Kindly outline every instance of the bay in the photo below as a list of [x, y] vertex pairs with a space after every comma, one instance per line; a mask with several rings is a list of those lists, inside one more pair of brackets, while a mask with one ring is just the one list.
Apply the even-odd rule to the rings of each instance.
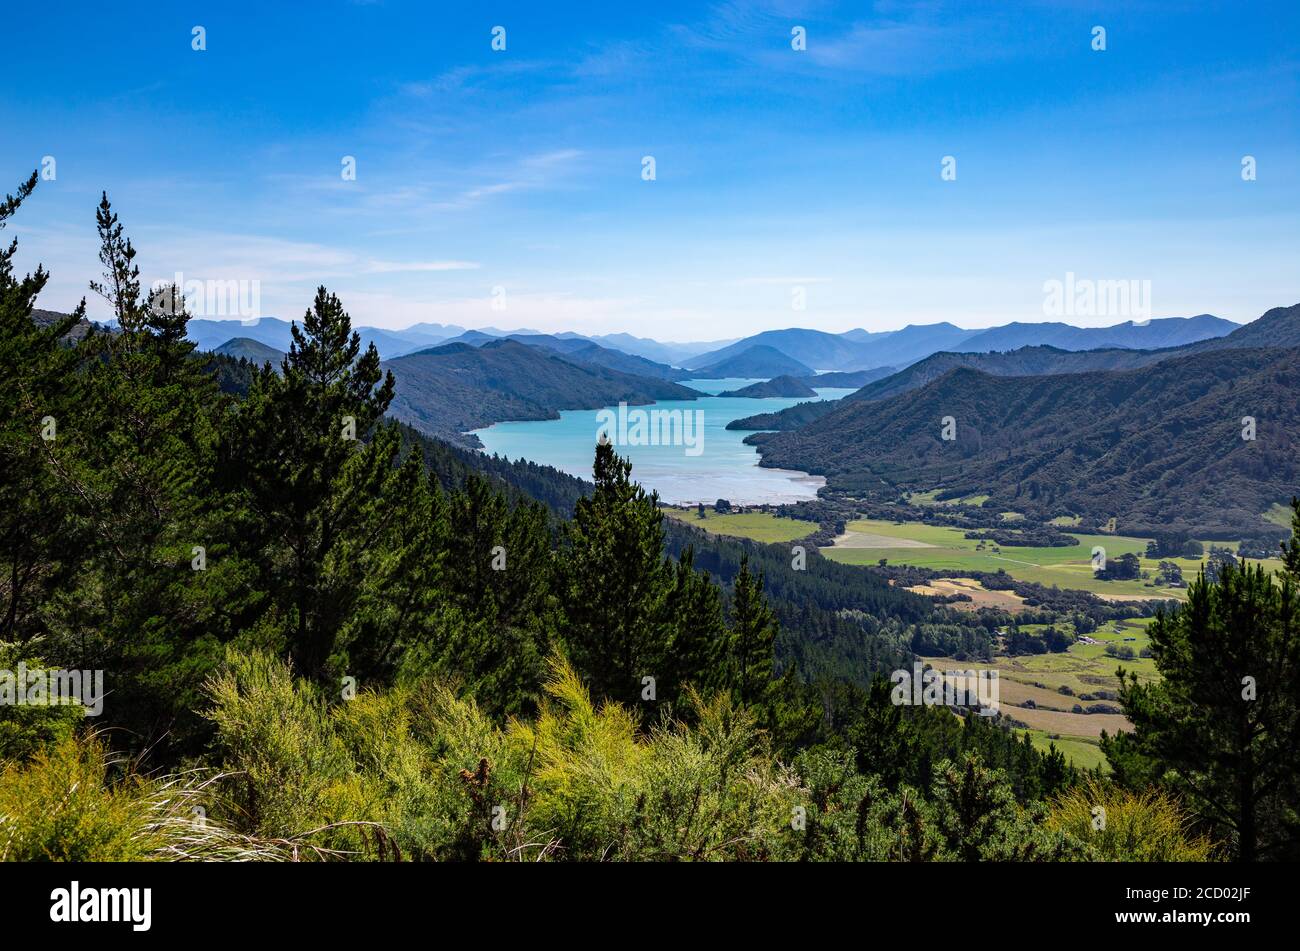
[[[726, 430], [728, 422], [759, 413], [774, 412], [812, 398], [773, 398], [757, 399], [709, 396], [693, 401], [659, 401], [650, 405], [625, 409], [629, 416], [637, 410], [700, 412], [701, 427], [697, 454], [687, 445], [630, 445], [620, 439], [617, 430], [611, 433], [619, 453], [633, 461], [632, 477], [669, 504], [692, 504], [725, 499], [734, 504], [777, 504], [814, 498], [825, 479], [797, 471], [759, 467], [758, 451], [742, 442], [748, 432]], [[589, 480], [601, 423], [600, 410], [564, 410], [556, 420], [505, 422], [474, 431], [487, 453], [544, 464]], [[737, 389], [760, 380], [735, 378], [688, 380], [682, 385], [710, 394]], [[854, 391], [850, 388], [817, 388], [818, 399], [838, 399]], [[617, 415], [619, 407], [606, 408]], [[694, 438], [694, 429], [685, 430]]]

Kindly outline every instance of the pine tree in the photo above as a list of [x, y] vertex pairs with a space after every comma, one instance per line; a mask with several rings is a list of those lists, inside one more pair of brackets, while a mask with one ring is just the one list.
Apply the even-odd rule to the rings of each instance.
[[1120, 700], [1135, 729], [1131, 736], [1103, 737], [1102, 747], [1122, 778], [1132, 782], [1150, 778], [1175, 788], [1243, 861], [1300, 856], [1300, 666], [1300, 610], [1295, 581], [1289, 574], [1275, 580], [1258, 566], [1241, 569], [1225, 564], [1213, 583], [1203, 573], [1189, 589], [1187, 603], [1172, 613], [1160, 615], [1150, 627], [1151, 648], [1161, 680], [1142, 684], [1133, 673], [1122, 677]]
[[241, 538], [256, 566], [269, 613], [262, 619], [283, 637], [298, 670], [311, 678], [343, 673], [348, 628], [357, 624], [350, 614], [373, 595], [378, 576], [367, 572], [367, 560], [349, 556], [380, 536], [401, 514], [393, 493], [401, 438], [395, 426], [378, 425], [392, 398], [395, 385], [391, 373], [382, 374], [374, 345], [361, 354], [360, 340], [338, 298], [321, 286], [300, 327], [293, 324], [291, 346], [280, 375], [266, 367], [257, 373], [245, 404], [226, 428], [226, 487], [242, 494]]
[[666, 679], [672, 635], [667, 606], [674, 585], [671, 565], [664, 557], [664, 535], [657, 497], [630, 480], [631, 463], [617, 456], [611, 445], [603, 441], [596, 449], [594, 468], [595, 493], [577, 503], [573, 520], [567, 525], [558, 559], [561, 599], [566, 618], [563, 636], [571, 658], [595, 696], [640, 705], [644, 678]]
[[[390, 682], [405, 665], [407, 656], [423, 655], [432, 643], [444, 641], [456, 618], [448, 609], [446, 596], [445, 521], [437, 484], [426, 475], [422, 454], [417, 449], [383, 482], [382, 495], [363, 502], [359, 529], [341, 532], [333, 552], [326, 558], [329, 565], [352, 565], [360, 580], [354, 596], [340, 615], [331, 650], [336, 664], [364, 683]], [[379, 451], [374, 455], [381, 466], [389, 462]]]
[[764, 583], [762, 575], [755, 576], [750, 572], [748, 554], [742, 557], [739, 571], [733, 583], [729, 640], [730, 677], [733, 695], [740, 705], [756, 703], [764, 699], [772, 680], [774, 643], [778, 630], [777, 622], [763, 595]]
[[695, 569], [693, 546], [687, 546], [673, 566], [673, 586], [666, 609], [673, 628], [672, 642], [669, 652], [668, 681], [659, 695], [673, 702], [675, 711], [679, 708], [687, 687], [692, 685], [706, 695], [726, 687], [725, 666], [726, 630], [723, 618], [721, 591], [707, 573]]
[[1300, 498], [1293, 497], [1291, 504], [1293, 512], [1292, 519], [1292, 533], [1290, 538], [1282, 544], [1282, 554], [1285, 570], [1300, 584]]
[[69, 378], [70, 406], [58, 438], [48, 445], [48, 468], [66, 512], [60, 528], [82, 548], [58, 594], [44, 607], [50, 628], [50, 659], [65, 666], [107, 669], [114, 679], [106, 723], [125, 727], [144, 742], [165, 735], [178, 744], [192, 738], [176, 718], [192, 723], [201, 683], [220, 657], [218, 625], [212, 622], [223, 611], [231, 575], [224, 570], [195, 570], [202, 561], [195, 553], [213, 546], [219, 519], [210, 503], [214, 419], [224, 407], [213, 382], [192, 357], [193, 345], [183, 340], [188, 317], [178, 295], [144, 297], [132, 245], [105, 194], [96, 213], [105, 280], [90, 284], [110, 305], [117, 325], [113, 332], [88, 334], [75, 348], [83, 369]]
[[479, 698], [482, 707], [490, 712], [516, 714], [534, 709], [539, 699], [546, 661], [555, 635], [558, 613], [551, 594], [552, 554], [548, 517], [540, 505], [509, 502], [488, 480], [476, 474], [467, 479], [462, 489], [448, 495], [444, 506], [447, 526], [444, 536], [448, 602], [454, 606], [457, 619], [443, 644], [417, 663], [451, 673]]
[[[51, 466], [60, 428], [66, 433], [75, 404], [72, 396], [79, 355], [63, 339], [84, 316], [84, 300], [74, 314], [48, 327], [40, 327], [33, 319], [34, 302], [49, 278], [42, 268], [19, 279], [13, 273], [13, 259], [18, 247], [16, 239], [0, 249], [0, 377], [5, 383], [0, 389], [0, 642], [26, 642], [47, 632], [39, 607], [63, 586], [84, 552], [84, 544], [70, 521]], [[36, 172], [0, 204], [0, 232], [37, 186]]]

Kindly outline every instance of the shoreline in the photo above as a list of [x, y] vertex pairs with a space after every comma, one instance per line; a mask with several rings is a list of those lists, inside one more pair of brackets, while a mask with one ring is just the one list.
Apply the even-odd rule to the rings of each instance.
[[[752, 462], [729, 471], [723, 480], [746, 481], [745, 471], [749, 469], [759, 470], [764, 474], [756, 479], [757, 485], [737, 488], [734, 492], [722, 485], [712, 490], [695, 482], [710, 483], [709, 473], [693, 473], [684, 469], [678, 472], [658, 470], [652, 461], [641, 470], [650, 470], [647, 478], [638, 477], [634, 460], [633, 478], [647, 490], [658, 492], [661, 505], [691, 508], [699, 504], [712, 505], [721, 497], [738, 506], [781, 505], [814, 500], [827, 483], [825, 476], [803, 470], [763, 464], [763, 458], [757, 447], [747, 444], [742, 436], [738, 444], [752, 453]], [[563, 411], [553, 420], [502, 420], [464, 432], [464, 437], [477, 443], [476, 450], [488, 454], [504, 454], [508, 459], [521, 458], [534, 464], [549, 467], [579, 478], [590, 479], [590, 472], [586, 465], [580, 473], [564, 463], [537, 458], [524, 448], [519, 452], [491, 448], [479, 435], [501, 425], [519, 422], [529, 423], [558, 422], [566, 412], [593, 412], [586, 409]], [[744, 400], [760, 406], [768, 400], [755, 398]], [[734, 420], [729, 418], [723, 425], [723, 432], [730, 436], [724, 426]], [[653, 401], [646, 406], [654, 406], [666, 401]], [[714, 394], [702, 392], [701, 396], [715, 398]]]

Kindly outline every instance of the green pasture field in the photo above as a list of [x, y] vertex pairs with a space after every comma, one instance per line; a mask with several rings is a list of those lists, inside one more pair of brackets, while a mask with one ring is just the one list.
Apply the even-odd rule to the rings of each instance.
[[786, 518], [762, 512], [718, 514], [714, 509], [706, 507], [704, 520], [699, 518], [695, 509], [687, 510], [666, 507], [661, 510], [669, 517], [687, 524], [699, 527], [713, 534], [745, 538], [764, 543], [779, 543], [792, 541], [814, 533], [818, 527], [815, 523], [804, 520]]
[[[1072, 533], [1080, 542], [1068, 547], [1022, 547], [998, 546], [987, 540], [979, 551], [979, 540], [964, 538], [966, 530], [917, 522], [897, 522], [880, 519], [863, 519], [847, 523], [847, 536], [838, 544], [821, 550], [822, 555], [845, 564], [876, 565], [882, 557], [890, 563], [911, 565], [939, 570], [1004, 571], [1021, 580], [1126, 599], [1185, 599], [1185, 589], [1149, 585], [1145, 580], [1111, 581], [1096, 579], [1091, 560], [1094, 546], [1104, 547], [1108, 559], [1129, 553], [1139, 555], [1142, 568], [1156, 575], [1160, 559], [1172, 561], [1181, 567], [1185, 581], [1193, 580], [1203, 561], [1197, 558], [1148, 559], [1144, 556], [1148, 539], [1121, 535]], [[1277, 570], [1281, 562], [1272, 558], [1262, 563], [1268, 568]], [[887, 541], [894, 537], [903, 543], [893, 548]]]
[[[1144, 682], [1159, 677], [1152, 659], [1139, 657], [1122, 661], [1104, 653], [1107, 642], [1131, 646], [1136, 654], [1149, 645], [1147, 633], [1151, 617], [1108, 622], [1087, 636], [1097, 644], [1075, 643], [1066, 652], [1035, 655], [997, 656], [992, 663], [961, 661], [943, 657], [925, 658], [927, 662], [939, 669], [997, 669], [1001, 681], [1000, 696], [1002, 713], [1030, 726], [1027, 730], [1036, 746], [1045, 750], [1051, 741], [1075, 764], [1086, 769], [1105, 764], [1097, 740], [1102, 729], [1114, 732], [1125, 725], [1123, 720], [1115, 714], [1072, 712], [1075, 704], [1087, 709], [1098, 703], [1119, 706], [1116, 700], [1095, 697], [1097, 691], [1117, 692], [1119, 685], [1117, 669], [1121, 667], [1136, 674]], [[1022, 630], [1038, 634], [1048, 625], [1021, 625]], [[1035, 704], [1032, 708], [1021, 706], [1031, 698]], [[1081, 699], [1084, 694], [1094, 695], [1094, 700]], [[1060, 687], [1067, 687], [1071, 693], [1062, 693]]]
[[1054, 736], [1042, 730], [1031, 730], [1016, 729], [1017, 734], [1028, 733], [1035, 748], [1045, 752], [1054, 744], [1057, 749], [1062, 752], [1073, 765], [1082, 769], [1092, 769], [1099, 766], [1106, 772], [1110, 772], [1111, 768], [1097, 741], [1086, 738], [1062, 735]]

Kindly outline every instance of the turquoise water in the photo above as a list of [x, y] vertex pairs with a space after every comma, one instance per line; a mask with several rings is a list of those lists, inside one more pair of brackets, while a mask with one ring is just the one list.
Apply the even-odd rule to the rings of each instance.
[[[635, 422], [637, 410], [681, 411], [672, 428], [663, 425], [659, 431], [673, 437], [673, 445], [637, 444], [637, 425], [602, 427], [619, 409], [612, 406], [603, 418], [598, 410], [562, 411], [558, 420], [506, 422], [475, 431], [488, 452], [514, 459], [525, 458], [590, 480], [596, 440], [603, 427], [608, 429], [619, 453], [633, 461], [633, 478], [671, 504], [711, 503], [722, 497], [735, 504], [784, 503], [813, 498], [825, 480], [796, 471], [761, 468], [756, 450], [741, 441], [748, 433], [724, 429], [733, 420], [763, 412], [772, 412], [809, 400], [785, 398], [757, 399], [705, 397], [694, 401], [661, 401], [645, 407], [627, 407], [626, 417]], [[689, 380], [682, 385], [710, 394], [736, 389], [758, 381], [751, 379]], [[818, 388], [819, 399], [837, 399], [854, 391], [850, 388]], [[646, 433], [655, 428], [646, 424]]]

